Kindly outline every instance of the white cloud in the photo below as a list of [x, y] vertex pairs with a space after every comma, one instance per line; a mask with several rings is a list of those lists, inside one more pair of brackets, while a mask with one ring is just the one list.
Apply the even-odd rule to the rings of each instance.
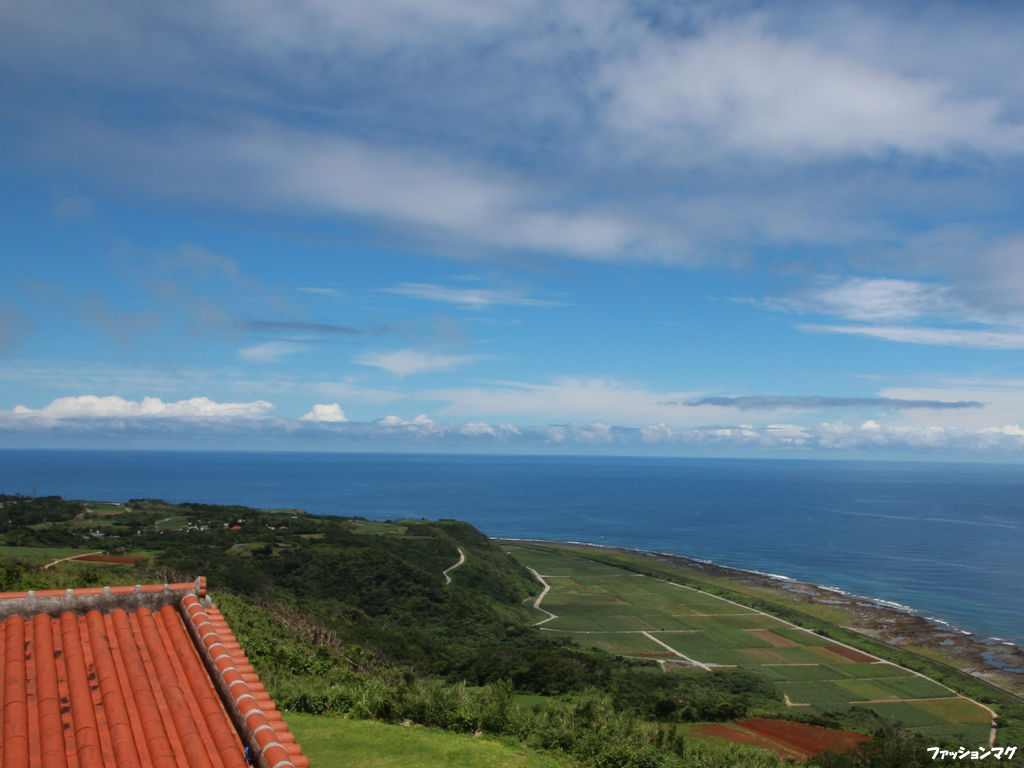
[[421, 414], [410, 420], [406, 420], [394, 415], [389, 415], [375, 422], [374, 425], [382, 428], [387, 432], [400, 431], [407, 434], [420, 436], [431, 435], [442, 436], [457, 430], [451, 425], [442, 425], [437, 423], [425, 414]]
[[[817, 323], [801, 324], [796, 327], [809, 332], [857, 335], [898, 342], [980, 349], [1007, 350], [1024, 348], [1024, 314], [993, 311], [985, 302], [985, 294], [992, 294], [992, 288], [979, 289], [980, 279], [975, 275], [972, 283], [953, 286], [903, 279], [854, 277], [822, 281], [798, 296], [762, 302], [767, 308], [788, 311], [828, 314], [847, 320], [865, 323], [860, 325]], [[940, 323], [945, 327], [920, 324], [928, 320]], [[1004, 263], [1000, 270], [1011, 273]], [[1015, 279], [1006, 274], [1010, 284]]]
[[493, 246], [534, 248], [590, 257], [615, 254], [638, 233], [621, 215], [577, 210], [540, 204], [541, 196], [532, 182], [515, 174], [483, 165], [477, 167], [438, 151], [431, 154], [364, 142], [339, 135], [326, 137], [268, 126], [264, 130], [229, 136], [221, 148], [225, 159], [256, 179], [256, 190], [276, 203], [329, 212], [378, 217], [443, 232]]
[[[778, 36], [748, 22], [713, 27], [694, 37], [650, 39], [630, 59], [606, 61], [602, 83], [611, 94], [605, 110], [606, 119], [626, 135], [670, 162], [699, 163], [721, 151], [807, 162], [825, 156], [853, 153], [873, 156], [892, 150], [918, 154], [946, 154], [966, 148], [998, 152], [1024, 149], [1024, 132], [1019, 124], [1006, 121], [999, 101], [959, 93], [948, 84], [923, 77], [903, 75], [881, 64], [830, 51], [812, 41]], [[669, 154], [671, 148], [685, 151]]]
[[313, 388], [319, 393], [326, 396], [363, 403], [378, 404], [387, 404], [406, 398], [406, 394], [393, 390], [373, 389], [359, 386], [355, 378], [347, 377], [337, 381], [326, 381], [317, 383]]
[[802, 330], [818, 333], [829, 333], [865, 336], [890, 341], [928, 345], [997, 350], [1009, 350], [1024, 349], [1024, 331], [1019, 330], [1003, 331], [911, 326], [882, 326], [864, 325], [852, 326], [817, 324], [804, 324], [796, 326]]
[[193, 276], [202, 280], [222, 279], [243, 287], [253, 286], [253, 280], [244, 274], [237, 261], [232, 257], [211, 252], [203, 246], [195, 243], [180, 244], [173, 252], [165, 254], [160, 261], [164, 270], [184, 269]]
[[468, 435], [489, 435], [493, 436], [497, 434], [495, 428], [483, 422], [470, 422], [465, 424], [460, 429], [460, 433]]
[[468, 422], [456, 428], [460, 434], [470, 436], [487, 436], [497, 438], [507, 438], [523, 434], [523, 432], [520, 428], [510, 424], [499, 424], [493, 425], [482, 422]]
[[477, 359], [473, 356], [459, 355], [449, 355], [423, 350], [409, 348], [387, 353], [369, 353], [355, 360], [358, 364], [380, 368], [401, 377], [418, 374], [450, 370], [454, 368]]
[[1024, 392], [1019, 381], [994, 379], [988, 380], [964, 381], [953, 379], [938, 385], [917, 387], [909, 386], [888, 388], [882, 391], [888, 395], [913, 394], [932, 394], [946, 397], [964, 395], [970, 395], [973, 400], [983, 403], [984, 408], [948, 411], [940, 415], [936, 412], [925, 410], [910, 410], [891, 415], [889, 422], [902, 426], [938, 426], [969, 430], [997, 427], [1018, 422], [1024, 413]]
[[799, 445], [803, 445], [814, 439], [814, 435], [808, 429], [796, 425], [788, 424], [772, 424], [765, 428], [766, 433], [774, 440], [784, 444], [789, 443]]
[[119, 396], [105, 396], [84, 395], [58, 398], [43, 408], [33, 409], [17, 404], [7, 415], [18, 420], [27, 420], [43, 422], [58, 422], [67, 420], [152, 419], [208, 420], [259, 419], [267, 417], [274, 408], [273, 404], [262, 400], [240, 403], [219, 403], [204, 397], [196, 397], [175, 402], [165, 402], [159, 397], [146, 397], [139, 401], [128, 400]]
[[453, 388], [420, 392], [421, 397], [445, 402], [443, 412], [463, 416], [500, 416], [536, 419], [563, 419], [632, 422], [658, 421], [678, 425], [721, 421], [724, 414], [713, 406], [681, 408], [670, 403], [691, 399], [694, 393], [657, 393], [634, 384], [609, 379], [560, 377], [550, 383], [496, 382], [490, 386]]
[[94, 207], [92, 201], [88, 198], [80, 196], [60, 196], [53, 199], [53, 212], [56, 219], [62, 222], [89, 220], [94, 217]]
[[[196, 9], [191, 2], [129, 11], [112, 4], [82, 9], [25, 0], [12, 3], [0, 33], [0, 62], [12, 76], [18, 134], [33, 138], [24, 150], [158, 195], [268, 210], [361, 217], [373, 227], [410, 229], [443, 247], [529, 249], [591, 258], [632, 257], [688, 261], [724, 240], [778, 238], [840, 239], [864, 226], [882, 230], [886, 200], [854, 212], [837, 197], [811, 213], [778, 197], [815, 201], [822, 190], [848, 187], [852, 168], [794, 177], [794, 160], [879, 160], [867, 179], [880, 197], [907, 173], [889, 163], [891, 151], [961, 162], [963, 152], [1021, 152], [1020, 89], [1005, 73], [1013, 70], [1017, 13], [960, 8], [938, 21], [879, 8], [821, 11], [803, 19], [789, 4], [698, 6], [604, 2], [417, 2], [338, 3], [219, 0]], [[160, 109], [121, 114], [115, 106], [141, 94], [155, 94]], [[74, 82], [62, 99], [33, 98], [33, 82]], [[671, 168], [678, 163], [700, 164], [713, 170], [694, 184]], [[118, 99], [88, 123], [80, 100]], [[935, 188], [945, 174], [931, 174], [919, 187]], [[965, 199], [957, 182], [949, 199]], [[958, 55], [946, 55], [954, 37]]]
[[449, 39], [451, 44], [495, 32], [517, 22], [525, 12], [533, 13], [541, 9], [534, 0], [503, 0], [482, 4], [468, 0], [443, 0], [427, 3], [410, 0], [385, 0], [367, 4], [309, 2], [282, 3], [264, 0], [256, 3], [218, 3], [218, 13], [210, 22], [222, 27], [225, 33], [238, 36], [246, 49], [253, 54], [271, 55], [276, 59], [287, 59], [298, 50], [313, 51], [324, 57], [337, 56], [337, 45], [342, 44], [372, 52], [393, 53], [405, 46], [435, 45], [439, 39]]
[[291, 341], [279, 340], [270, 340], [253, 346], [244, 348], [238, 351], [238, 356], [244, 360], [251, 362], [264, 363], [273, 363], [288, 355], [299, 353], [305, 349], [305, 345]]
[[616, 442], [616, 435], [612, 425], [600, 422], [584, 423], [575, 422], [570, 424], [553, 426], [548, 428], [549, 438], [552, 442], [559, 443], [570, 442], [588, 444], [611, 444]]
[[820, 286], [803, 297], [782, 303], [803, 312], [819, 312], [834, 315], [848, 320], [872, 322], [891, 321], [905, 321], [930, 316], [945, 316], [964, 313], [965, 308], [950, 297], [950, 290], [944, 286], [901, 279], [883, 278], [865, 278], [853, 277]]
[[341, 297], [342, 293], [339, 289], [327, 287], [311, 286], [303, 286], [297, 288], [298, 291], [327, 297], [336, 298]]
[[652, 443], [665, 442], [669, 442], [676, 436], [672, 429], [663, 423], [656, 424], [644, 426], [640, 430], [644, 440]]
[[1024, 438], [1024, 428], [1019, 424], [1007, 424], [999, 426], [979, 429], [979, 433], [985, 435], [1003, 435], [1018, 438]]
[[[169, 403], [153, 397], [134, 402], [118, 397], [85, 396], [60, 398], [40, 410], [20, 406], [0, 414], [0, 433], [18, 436], [61, 434], [65, 436], [87, 434], [97, 439], [162, 435], [187, 440], [215, 440], [227, 435], [257, 442], [282, 440], [301, 445], [305, 439], [322, 446], [326, 444], [454, 447], [483, 446], [521, 450], [551, 449], [625, 453], [654, 451], [675, 454], [793, 451], [826, 454], [837, 452], [924, 455], [978, 454], [1018, 456], [1024, 454], [1024, 429], [1019, 421], [1023, 396], [1007, 391], [986, 421], [938, 423], [909, 420], [906, 412], [851, 424], [841, 420], [814, 424], [785, 423], [682, 426], [653, 423], [640, 426], [619, 426], [600, 420], [529, 426], [483, 421], [437, 421], [424, 413], [410, 419], [391, 414], [374, 422], [350, 422], [337, 403], [318, 404], [298, 419], [269, 418], [274, 406], [267, 402], [218, 403], [203, 397]], [[345, 423], [344, 430], [323, 429], [321, 425]]]
[[[23, 79], [19, 93], [30, 93], [32, 82], [73, 80], [85, 98], [96, 92], [127, 100], [141, 93], [173, 92], [165, 113], [87, 122], [77, 101], [24, 99], [26, 150], [157, 195], [252, 209], [359, 218], [377, 231], [398, 229], [432, 249], [484, 257], [509, 249], [591, 258], [643, 258], [688, 263], [736, 258], [763, 241], [850, 243], [854, 237], [891, 235], [890, 200], [920, 209], [919, 197], [943, 186], [949, 201], [966, 200], [964, 174], [932, 174], [920, 182], [889, 154], [936, 155], [962, 169], [966, 153], [1020, 152], [1019, 91], [1003, 74], [1014, 65], [1010, 11], [951, 14], [944, 25], [874, 9], [855, 12], [856, 40], [836, 34], [838, 10], [799, 19], [786, 5], [658, 8], [621, 1], [496, 3], [472, 10], [463, 2], [346, 4], [260, 0], [242, 10], [236, 0], [211, 2], [197, 16], [189, 4], [130, 13], [113, 6], [46, 13], [47, 1], [15, 4], [0, 35], [0, 63]], [[859, 45], [866, 38], [913, 34], [918, 50]], [[854, 155], [860, 165], [793, 172], [794, 160], [849, 160]], [[678, 176], [678, 162], [708, 167], [697, 183]], [[961, 30], [982, 15], [986, 32], [970, 36]], [[945, 57], [947, 39], [958, 39], [960, 56]], [[1003, 191], [986, 185], [994, 199], [1012, 194], [1012, 180]], [[898, 184], [914, 185], [914, 194], [892, 194]]]
[[338, 403], [332, 403], [330, 404], [314, 404], [310, 411], [300, 417], [300, 420], [322, 423], [342, 423], [348, 421], [343, 409], [341, 409]]
[[481, 309], [488, 306], [530, 306], [535, 307], [562, 306], [561, 302], [536, 299], [524, 296], [518, 292], [509, 290], [470, 288], [455, 288], [434, 284], [405, 282], [382, 290], [389, 293], [427, 300], [451, 304], [468, 309]]

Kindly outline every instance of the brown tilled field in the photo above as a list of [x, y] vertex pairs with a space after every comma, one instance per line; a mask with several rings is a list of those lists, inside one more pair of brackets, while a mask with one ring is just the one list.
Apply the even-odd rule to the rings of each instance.
[[826, 650], [843, 657], [848, 660], [859, 663], [872, 663], [879, 660], [875, 657], [857, 650], [839, 645], [834, 644], [822, 647]]
[[859, 743], [871, 740], [866, 735], [794, 722], [756, 718], [730, 723], [710, 723], [687, 726], [686, 731], [697, 737], [718, 739], [757, 746], [771, 751], [784, 758], [803, 760], [828, 751], [843, 753], [855, 748]]
[[789, 748], [807, 757], [813, 756], [829, 751], [842, 753], [855, 748], [862, 742], [870, 741], [869, 737], [856, 733], [789, 721], [755, 718], [738, 722], [737, 725], [758, 735]]
[[120, 564], [134, 564], [140, 562], [146, 558], [138, 556], [93, 555], [82, 555], [71, 559], [76, 561], [85, 562], [111, 563]]

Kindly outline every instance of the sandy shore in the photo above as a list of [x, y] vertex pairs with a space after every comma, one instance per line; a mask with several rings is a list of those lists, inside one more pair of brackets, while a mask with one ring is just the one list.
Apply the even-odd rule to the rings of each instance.
[[943, 662], [1019, 696], [1024, 695], [1024, 652], [1015, 644], [997, 639], [980, 637], [940, 620], [918, 615], [908, 608], [814, 584], [797, 581], [783, 577], [729, 567], [676, 555], [577, 542], [555, 542], [535, 541], [539, 544], [555, 544], [583, 549], [595, 549], [650, 557], [678, 569], [729, 580], [740, 586], [773, 593], [787, 602], [798, 604], [815, 604], [836, 609], [844, 615], [843, 627], [891, 645], [915, 652], [934, 660]]

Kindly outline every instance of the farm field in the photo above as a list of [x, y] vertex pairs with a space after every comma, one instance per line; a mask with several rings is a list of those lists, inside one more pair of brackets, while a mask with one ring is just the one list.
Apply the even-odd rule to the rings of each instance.
[[152, 553], [139, 550], [132, 551], [125, 555], [105, 555], [96, 550], [92, 550], [85, 546], [80, 548], [16, 546], [2, 545], [0, 549], [0, 557], [20, 560], [34, 564], [44, 564], [59, 560], [62, 568], [74, 567], [78, 564], [103, 565], [131, 564], [150, 557]]
[[117, 504], [106, 502], [86, 502], [87, 509], [92, 515], [109, 516], [114, 516], [123, 514], [126, 510], [125, 506], [121, 504]]
[[551, 586], [540, 606], [557, 617], [538, 616], [543, 631], [566, 634], [581, 645], [596, 647], [622, 656], [656, 661], [666, 670], [682, 662], [710, 669], [733, 666], [755, 670], [774, 682], [784, 694], [787, 706], [820, 711], [845, 710], [854, 705], [871, 709], [925, 735], [962, 738], [968, 743], [988, 743], [991, 714], [986, 708], [921, 675], [747, 607], [701, 591], [587, 559], [572, 552], [512, 541], [505, 548]]
[[0, 549], [0, 557], [21, 559], [33, 563], [46, 563], [52, 560], [84, 554], [90, 550], [85, 549], [65, 547], [31, 547], [2, 545]]

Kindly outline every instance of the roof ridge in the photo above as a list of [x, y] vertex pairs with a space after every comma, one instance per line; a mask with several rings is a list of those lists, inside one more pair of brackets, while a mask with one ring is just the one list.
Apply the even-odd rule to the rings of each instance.
[[188, 594], [202, 598], [206, 596], [206, 577], [199, 577], [193, 582], [121, 586], [91, 587], [61, 590], [35, 590], [0, 593], [0, 622], [14, 615], [29, 618], [41, 613], [55, 618], [66, 612], [82, 615], [92, 610], [100, 610], [104, 615], [120, 608], [130, 613], [143, 606], [155, 610], [178, 602]]
[[[233, 651], [223, 640], [227, 639], [231, 646], [238, 647], [235, 637], [215, 606], [207, 598], [205, 606], [195, 595], [187, 595], [178, 605], [196, 647], [202, 657], [227, 709], [240, 733], [262, 768], [308, 768], [309, 762], [291, 736], [290, 732], [240, 650]], [[253, 683], [252, 689], [246, 679], [250, 675]], [[215, 613], [218, 621], [211, 621], [211, 613]], [[238, 663], [236, 655], [241, 656], [242, 664]]]

